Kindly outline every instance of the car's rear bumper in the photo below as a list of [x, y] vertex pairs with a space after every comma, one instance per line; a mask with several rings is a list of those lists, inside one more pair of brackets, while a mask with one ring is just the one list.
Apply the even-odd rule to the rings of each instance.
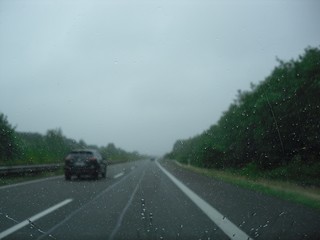
[[65, 173], [67, 173], [69, 175], [90, 175], [97, 174], [99, 170], [95, 167], [93, 166], [89, 166], [91, 167], [65, 167]]

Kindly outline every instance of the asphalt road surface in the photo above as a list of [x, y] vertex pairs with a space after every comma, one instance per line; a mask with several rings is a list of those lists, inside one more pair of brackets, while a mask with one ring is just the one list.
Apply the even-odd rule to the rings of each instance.
[[146, 160], [109, 166], [107, 179], [92, 180], [88, 178], [65, 181], [62, 176], [39, 180], [10, 186], [0, 187], [0, 239], [176, 239], [316, 239], [320, 239], [320, 212], [311, 209], [218, 181], [187, 171], [170, 162], [161, 162]]

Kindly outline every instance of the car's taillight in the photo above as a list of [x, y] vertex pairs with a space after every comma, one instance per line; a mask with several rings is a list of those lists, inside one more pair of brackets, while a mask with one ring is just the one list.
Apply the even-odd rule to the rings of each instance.
[[90, 161], [97, 161], [97, 158], [93, 157], [87, 159]]

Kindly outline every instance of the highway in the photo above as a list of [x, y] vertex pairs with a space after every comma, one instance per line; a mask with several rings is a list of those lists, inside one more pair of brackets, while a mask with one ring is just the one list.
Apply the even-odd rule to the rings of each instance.
[[136, 162], [126, 163], [108, 166], [107, 179], [92, 180], [88, 178], [67, 181], [61, 176], [38, 180], [19, 184], [0, 187], [0, 239], [203, 239], [320, 239], [320, 212], [295, 204], [248, 190], [206, 177], [183, 169], [170, 161], [159, 161], [142, 160]]

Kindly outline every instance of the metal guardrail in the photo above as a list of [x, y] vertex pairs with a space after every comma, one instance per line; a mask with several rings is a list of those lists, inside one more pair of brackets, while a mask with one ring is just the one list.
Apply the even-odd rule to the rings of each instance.
[[[49, 164], [29, 165], [9, 166], [0, 166], [0, 176], [20, 175], [32, 174], [36, 174], [42, 172], [47, 172], [54, 171], [59, 169], [63, 169], [64, 163], [59, 163], [57, 164]], [[127, 161], [108, 161], [108, 165], [123, 163]]]
[[0, 176], [17, 175], [32, 174], [36, 174], [42, 172], [54, 171], [59, 169], [63, 167], [65, 165], [58, 163], [60, 164], [50, 164], [32, 165], [28, 165], [14, 166], [10, 166], [0, 167]]

